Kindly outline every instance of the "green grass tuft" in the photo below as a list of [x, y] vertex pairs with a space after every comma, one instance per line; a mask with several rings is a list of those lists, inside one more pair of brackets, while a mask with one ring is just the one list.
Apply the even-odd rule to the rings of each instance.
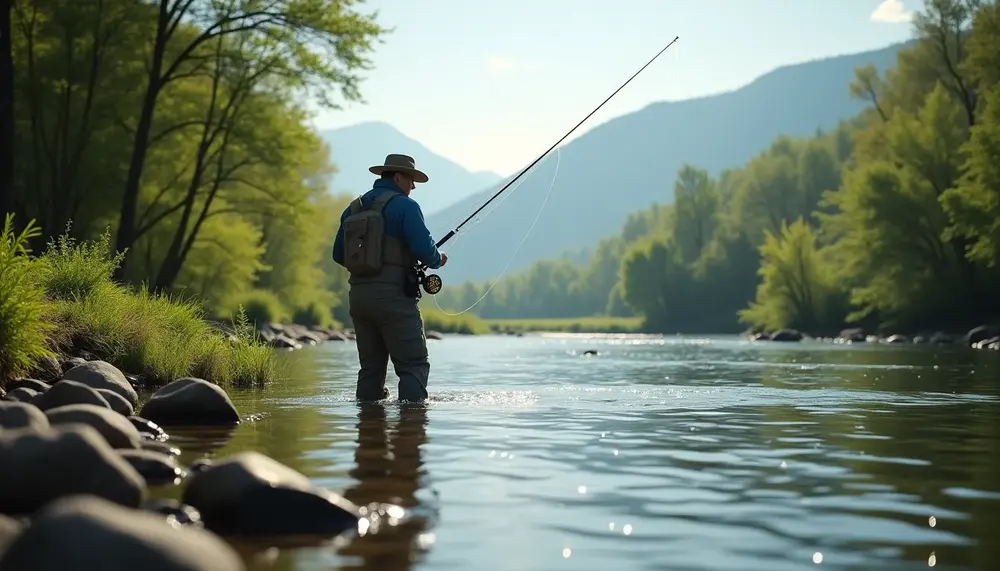
[[49, 336], [56, 326], [47, 319], [48, 303], [42, 290], [37, 287], [35, 279], [38, 270], [37, 263], [29, 257], [27, 247], [28, 240], [41, 235], [38, 227], [31, 223], [19, 233], [14, 232], [13, 216], [9, 214], [5, 217], [3, 228], [0, 232], [0, 386], [9, 379], [26, 374], [33, 369], [39, 360], [53, 354], [48, 345]]
[[49, 345], [64, 350], [83, 349], [129, 373], [141, 375], [151, 385], [162, 384], [184, 376], [196, 376], [221, 385], [261, 386], [277, 378], [276, 354], [260, 340], [243, 306], [233, 320], [232, 332], [221, 331], [207, 321], [199, 304], [150, 291], [145, 285], [134, 291], [111, 280], [123, 257], [110, 249], [110, 232], [92, 242], [76, 243], [66, 234], [51, 243], [42, 256], [31, 258], [24, 244], [40, 233], [32, 223], [18, 236], [12, 231], [12, 217], [8, 215], [0, 241], [0, 381], [31, 370], [43, 356], [52, 355]]
[[113, 274], [124, 258], [124, 253], [112, 253], [110, 230], [106, 232], [93, 242], [77, 243], [69, 234], [71, 225], [67, 223], [66, 232], [56, 240], [50, 242], [42, 258], [44, 262], [41, 266], [41, 277], [46, 293], [50, 298], [62, 300], [87, 297], [103, 286], [109, 283]]

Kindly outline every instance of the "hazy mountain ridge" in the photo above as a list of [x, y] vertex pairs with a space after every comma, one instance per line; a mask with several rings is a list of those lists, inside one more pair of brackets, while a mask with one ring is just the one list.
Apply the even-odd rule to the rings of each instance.
[[368, 166], [381, 163], [387, 153], [401, 153], [413, 156], [418, 167], [429, 175], [429, 182], [418, 187], [414, 194], [426, 215], [431, 215], [468, 197], [501, 180], [500, 174], [486, 171], [471, 172], [460, 165], [431, 151], [427, 147], [388, 124], [380, 122], [364, 122], [342, 128], [320, 131], [320, 135], [330, 147], [331, 160], [339, 170], [330, 180], [330, 192], [357, 195], [371, 188], [375, 176], [368, 172]]
[[[536, 215], [553, 178], [557, 157], [561, 162], [551, 194], [536, 226], [507, 271], [522, 269], [537, 259], [558, 257], [566, 250], [578, 251], [619, 230], [628, 214], [656, 202], [670, 202], [675, 172], [687, 161], [716, 174], [725, 168], [739, 166], [768, 147], [777, 135], [810, 136], [818, 129], [832, 129], [840, 121], [858, 113], [866, 104], [851, 98], [848, 88], [856, 68], [871, 63], [881, 71], [895, 63], [897, 52], [907, 44], [903, 43], [876, 50], [779, 67], [737, 90], [688, 100], [653, 103], [638, 111], [606, 121], [562, 147], [558, 158], [554, 152], [529, 175], [515, 193], [488, 206], [483, 213], [493, 210], [495, 203], [505, 200], [494, 213], [478, 223], [470, 222], [460, 235], [444, 247], [453, 261], [441, 275], [452, 284], [467, 279], [484, 279], [497, 275], [514, 253]], [[500, 187], [500, 182], [427, 218], [434, 237], [440, 237], [480, 205]]]

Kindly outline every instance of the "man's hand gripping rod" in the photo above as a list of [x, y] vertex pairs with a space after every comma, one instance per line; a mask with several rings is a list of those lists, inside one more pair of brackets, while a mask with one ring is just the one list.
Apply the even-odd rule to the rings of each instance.
[[[571, 129], [558, 140], [547, 150], [539, 156], [496, 192], [483, 204], [452, 230], [451, 230], [435, 244], [438, 249], [454, 236], [457, 232], [529, 170], [544, 158], [627, 85], [678, 40], [680, 36], [676, 36], [644, 65]], [[437, 274], [424, 274], [428, 268], [425, 264], [420, 264], [415, 269], [420, 284], [428, 294], [434, 295], [442, 289], [444, 283]]]

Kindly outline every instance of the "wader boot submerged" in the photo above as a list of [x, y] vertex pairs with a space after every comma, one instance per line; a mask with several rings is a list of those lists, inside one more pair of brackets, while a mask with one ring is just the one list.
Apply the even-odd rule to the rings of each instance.
[[379, 400], [389, 396], [385, 385], [388, 362], [390, 358], [399, 379], [398, 399], [417, 402], [427, 398], [427, 386], [430, 368], [423, 323], [418, 306], [418, 299], [407, 285], [416, 260], [401, 239], [385, 234], [381, 213], [387, 202], [402, 194], [384, 190], [366, 210], [357, 198], [351, 205], [351, 214], [344, 220], [345, 248], [345, 264], [351, 273], [349, 300], [360, 364], [356, 396], [357, 400]]

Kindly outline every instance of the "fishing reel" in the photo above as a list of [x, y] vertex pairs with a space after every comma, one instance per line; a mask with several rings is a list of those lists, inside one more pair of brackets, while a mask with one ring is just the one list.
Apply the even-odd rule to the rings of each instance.
[[426, 274], [423, 267], [417, 269], [417, 274], [418, 282], [427, 294], [434, 295], [440, 292], [443, 287], [443, 280], [436, 274]]

